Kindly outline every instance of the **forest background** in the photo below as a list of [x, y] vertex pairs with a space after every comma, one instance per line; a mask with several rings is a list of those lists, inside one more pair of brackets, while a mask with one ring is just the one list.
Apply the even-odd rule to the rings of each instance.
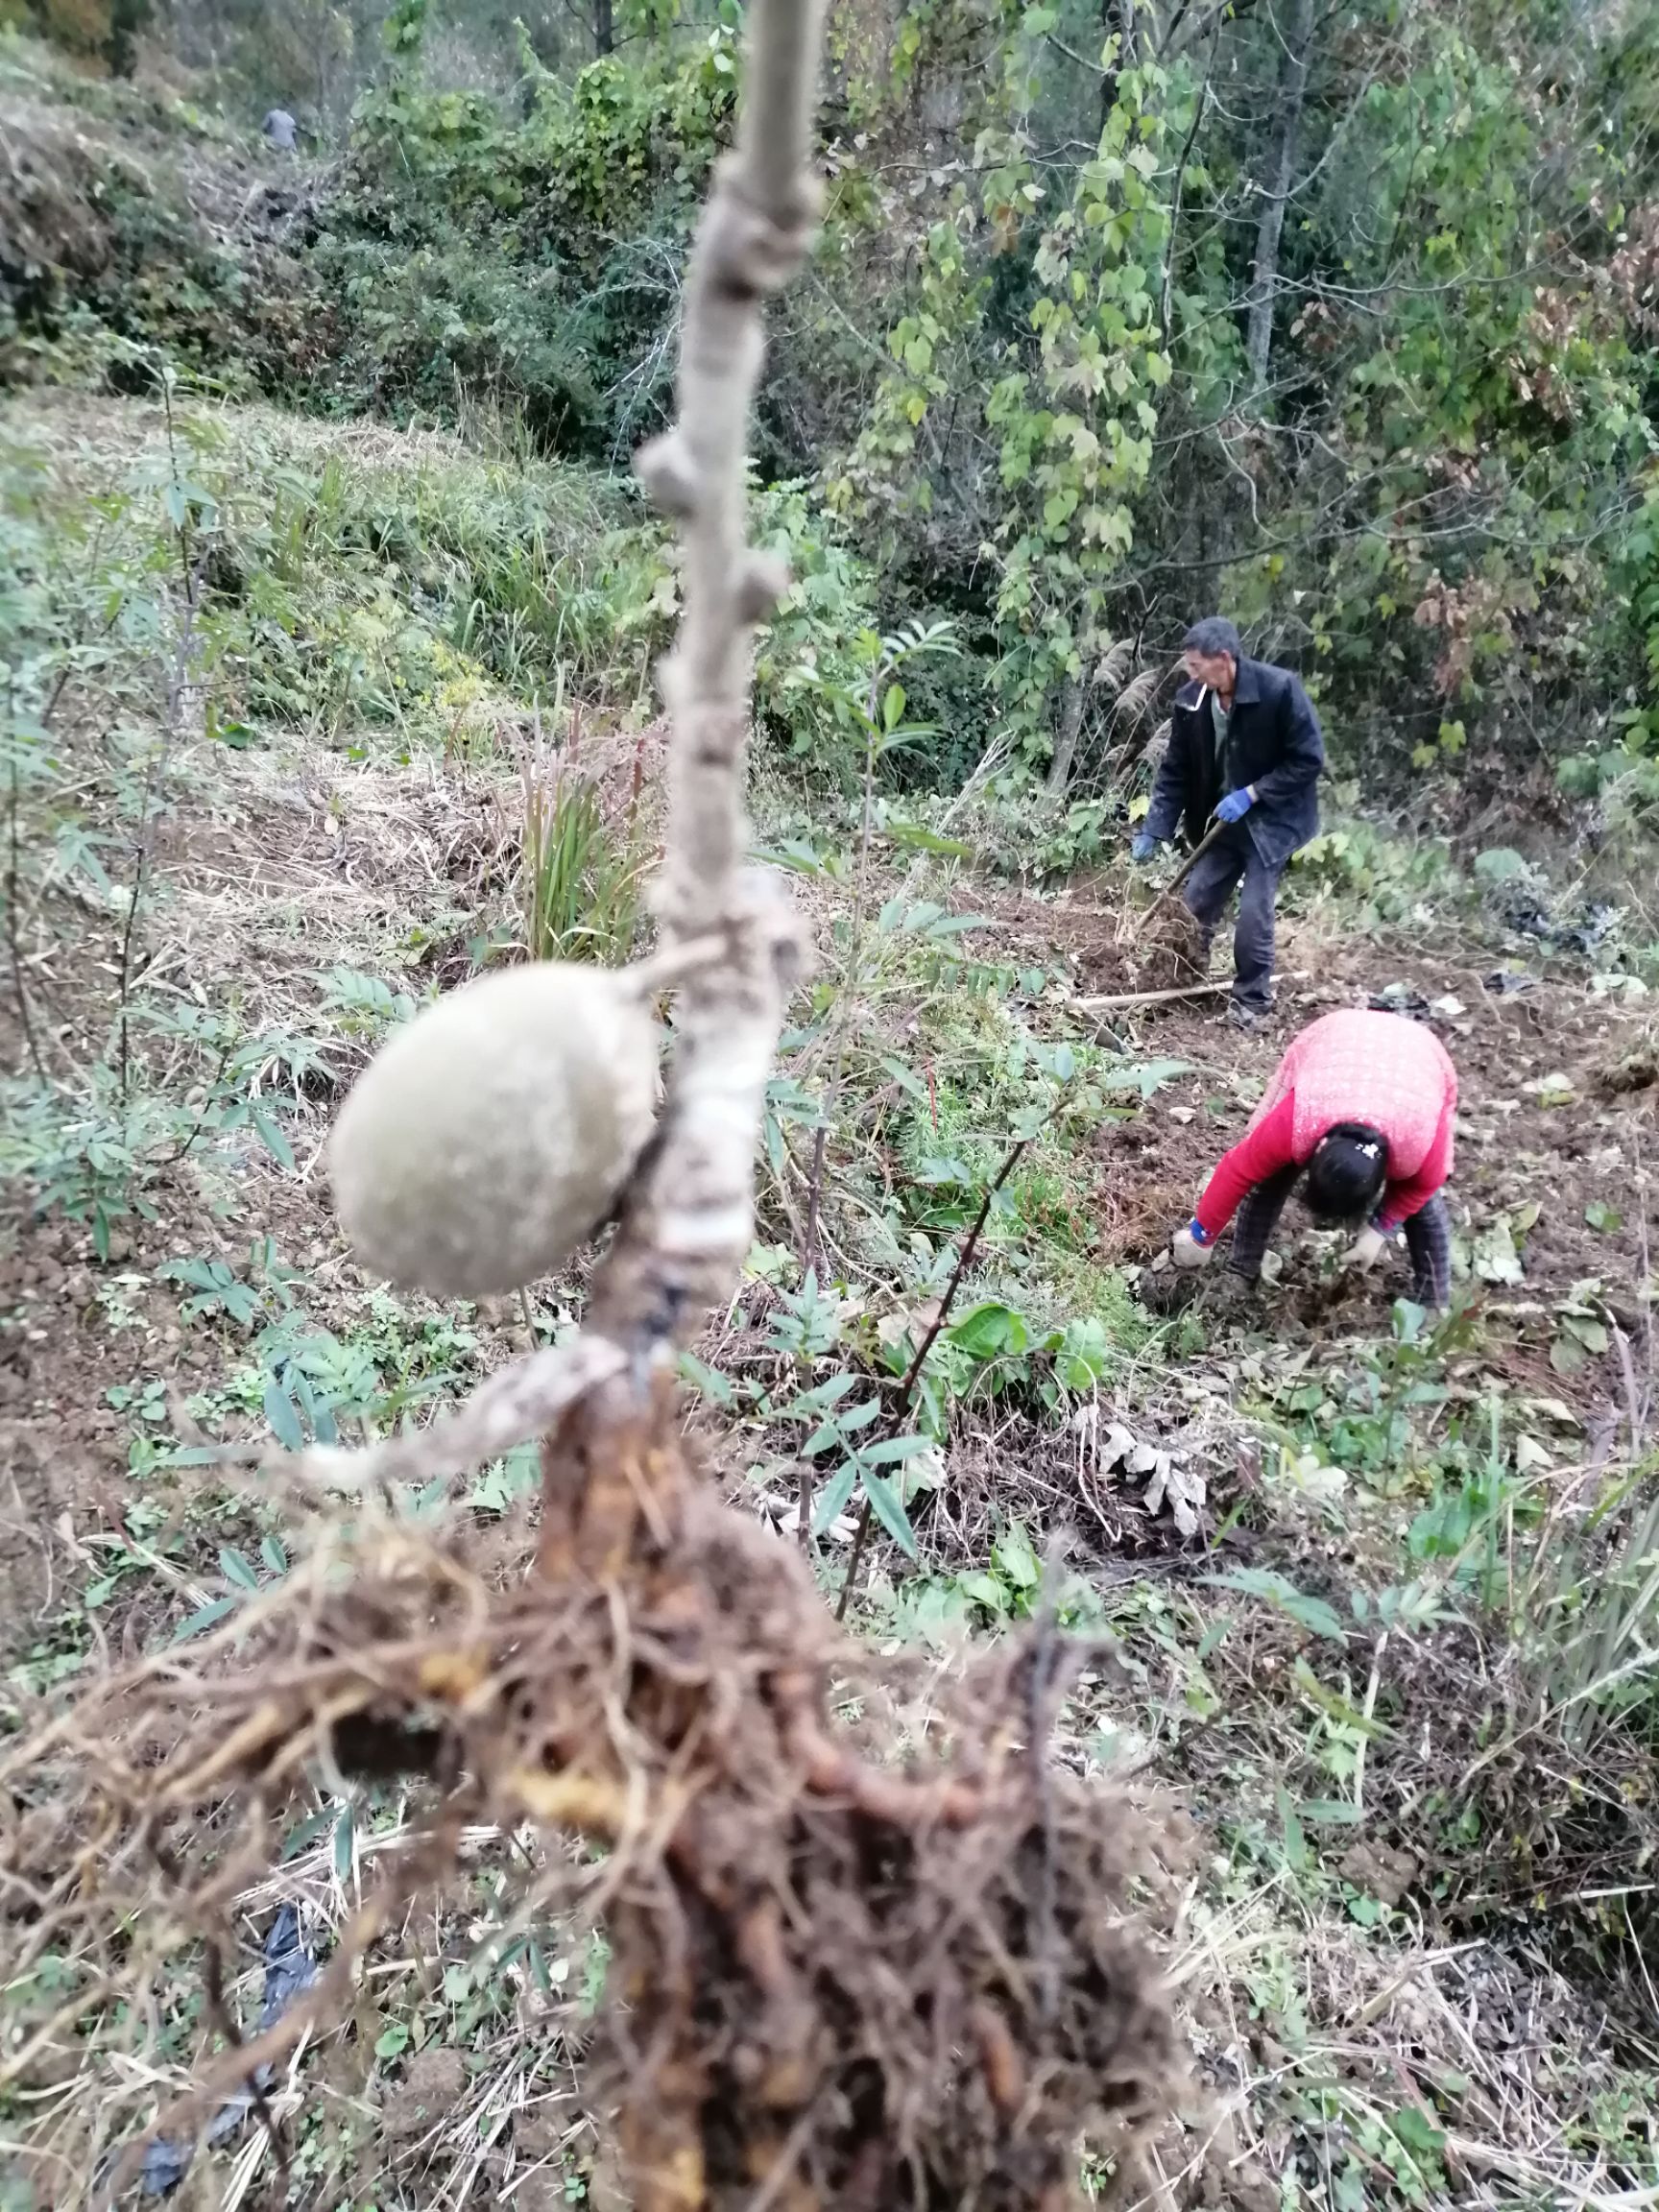
[[[1652, 805], [1659, 733], [1659, 517], [1654, 344], [1659, 335], [1659, 36], [1650, 11], [1607, 0], [1321, 5], [1319, 0], [1015, 8], [933, 0], [911, 11], [840, 7], [823, 116], [831, 187], [811, 276], [780, 318], [758, 446], [762, 477], [793, 488], [818, 604], [858, 623], [950, 617], [965, 649], [927, 688], [932, 738], [906, 753], [908, 778], [953, 791], [990, 749], [1060, 790], [1103, 790], [1136, 759], [1157, 721], [1172, 647], [1190, 617], [1225, 607], [1261, 655], [1300, 668], [1335, 733], [1338, 760], [1379, 798], [1465, 825], [1487, 810], [1563, 825], [1584, 805], [1619, 820]], [[302, 211], [253, 259], [211, 248], [164, 192], [107, 185], [81, 276], [9, 271], [13, 373], [47, 345], [160, 349], [223, 390], [254, 386], [302, 405], [443, 422], [487, 407], [538, 451], [614, 470], [665, 416], [685, 245], [711, 158], [731, 126], [736, 8], [414, 0], [394, 10], [316, 0], [9, 0], [70, 49], [188, 86], [205, 130], [252, 134], [272, 105], [304, 125]]]

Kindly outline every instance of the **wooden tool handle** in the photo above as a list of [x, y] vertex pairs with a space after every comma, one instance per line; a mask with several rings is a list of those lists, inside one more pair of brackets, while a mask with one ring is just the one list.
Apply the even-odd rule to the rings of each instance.
[[1226, 825], [1215, 818], [1198, 843], [1188, 855], [1170, 880], [1152, 902], [1142, 918], [1143, 922], [1149, 921], [1185, 883], [1201, 856], [1216, 841]]

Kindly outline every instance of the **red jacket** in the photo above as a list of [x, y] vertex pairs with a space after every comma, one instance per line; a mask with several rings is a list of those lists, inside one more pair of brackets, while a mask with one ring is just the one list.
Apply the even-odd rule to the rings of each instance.
[[1325, 1015], [1292, 1040], [1243, 1139], [1217, 1163], [1194, 1216], [1209, 1238], [1221, 1232], [1249, 1190], [1292, 1164], [1304, 1166], [1324, 1136], [1339, 1122], [1361, 1122], [1376, 1128], [1388, 1143], [1387, 1181], [1377, 1223], [1388, 1232], [1420, 1210], [1451, 1175], [1457, 1083], [1452, 1060], [1431, 1032], [1403, 1016], [1356, 1008]]

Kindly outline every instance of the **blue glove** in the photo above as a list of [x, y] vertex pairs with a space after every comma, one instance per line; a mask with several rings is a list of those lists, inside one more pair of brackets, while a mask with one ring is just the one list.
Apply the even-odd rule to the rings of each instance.
[[1132, 860], [1139, 864], [1151, 858], [1156, 850], [1158, 841], [1147, 831], [1142, 830], [1136, 833], [1132, 839], [1130, 851]]
[[1226, 793], [1221, 799], [1215, 810], [1220, 821], [1227, 824], [1236, 823], [1247, 813], [1254, 803], [1253, 793], [1246, 788]]

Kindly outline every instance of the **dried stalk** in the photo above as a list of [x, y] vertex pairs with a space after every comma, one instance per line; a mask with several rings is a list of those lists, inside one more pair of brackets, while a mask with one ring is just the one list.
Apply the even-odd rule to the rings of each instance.
[[[930, 1350], [947, 1322], [959, 1290], [973, 1261], [995, 1200], [1032, 1141], [1028, 1137], [1014, 1143], [986, 1190], [977, 1214], [962, 1242], [949, 1285], [902, 1381], [890, 1417], [895, 1426], [911, 1402]], [[836, 1621], [844, 1621], [862, 1557], [872, 1520], [872, 1504], [867, 1495], [863, 1503], [835, 1611]]]
[[6, 915], [8, 946], [21, 1032], [31, 1060], [42, 1084], [49, 1080], [34, 1026], [32, 1011], [24, 976], [19, 928], [19, 906], [20, 885], [18, 819], [20, 806], [19, 771], [14, 741], [10, 763]]
[[1096, 997], [1081, 997], [1070, 999], [1068, 1004], [1079, 1010], [1093, 1012], [1121, 1010], [1214, 995], [1229, 991], [1232, 985], [1226, 977], [1189, 985]]

